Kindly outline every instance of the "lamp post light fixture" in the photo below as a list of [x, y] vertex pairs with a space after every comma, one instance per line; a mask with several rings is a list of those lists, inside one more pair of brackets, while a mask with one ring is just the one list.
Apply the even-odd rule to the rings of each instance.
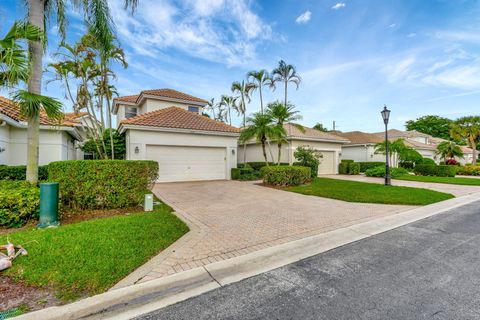
[[390, 186], [391, 184], [391, 180], [389, 162], [389, 151], [388, 130], [388, 125], [390, 113], [391, 111], [387, 108], [386, 104], [381, 112], [381, 113], [385, 126], [385, 145], [386, 161], [385, 166], [386, 164], [385, 177], [385, 186]]

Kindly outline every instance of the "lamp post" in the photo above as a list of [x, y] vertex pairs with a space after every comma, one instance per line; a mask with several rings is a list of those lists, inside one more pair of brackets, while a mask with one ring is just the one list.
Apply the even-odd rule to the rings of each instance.
[[387, 108], [386, 104], [381, 112], [382, 117], [385, 125], [385, 144], [386, 160], [385, 181], [385, 186], [390, 186], [391, 184], [390, 170], [389, 163], [389, 152], [388, 131], [388, 125], [390, 113], [391, 111]]

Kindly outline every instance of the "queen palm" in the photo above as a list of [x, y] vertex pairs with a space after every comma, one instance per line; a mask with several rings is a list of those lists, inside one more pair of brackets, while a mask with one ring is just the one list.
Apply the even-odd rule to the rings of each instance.
[[472, 164], [476, 166], [477, 160], [477, 153], [476, 146], [480, 139], [480, 116], [468, 116], [466, 117], [462, 117], [456, 120], [453, 124], [450, 131], [451, 136], [455, 139], [462, 140], [466, 140], [469, 146], [473, 152], [473, 157]]
[[280, 60], [278, 66], [272, 72], [272, 84], [274, 85], [277, 83], [283, 83], [284, 87], [284, 103], [286, 106], [288, 102], [287, 97], [288, 99], [288, 83], [295, 83], [297, 90], [302, 79], [298, 75], [294, 66], [286, 63], [284, 60]]
[[259, 90], [260, 105], [262, 114], [264, 112], [263, 103], [262, 87], [267, 86], [272, 86], [273, 83], [271, 78], [267, 70], [263, 69], [259, 71], [251, 71], [247, 73], [248, 82], [249, 81], [253, 84], [254, 88]]
[[455, 157], [459, 158], [463, 158], [463, 153], [459, 146], [452, 141], [442, 141], [437, 147], [437, 155], [441, 155], [439, 156], [445, 161], [449, 159], [455, 159]]
[[227, 118], [230, 125], [232, 124], [231, 117], [231, 111], [234, 107], [238, 98], [230, 96], [224, 95], [222, 95], [220, 105], [225, 107], [226, 111], [226, 120]]
[[[102, 45], [106, 45], [113, 33], [113, 25], [110, 14], [108, 4], [108, 0], [70, 0], [74, 8], [80, 11], [85, 18], [86, 25], [91, 29], [95, 36]], [[59, 33], [64, 40], [67, 22], [66, 5], [67, 0], [25, 0], [27, 10], [29, 23], [39, 29], [43, 32], [49, 18], [55, 16]], [[27, 152], [27, 180], [31, 182], [37, 182], [38, 178], [39, 124], [39, 113], [32, 113], [27, 118], [28, 125], [27, 134], [28, 143]], [[28, 91], [32, 96], [35, 94], [40, 95], [42, 83], [42, 62], [44, 51], [44, 41], [36, 40], [29, 40], [29, 50], [31, 54], [30, 61], [30, 76], [28, 82]], [[134, 9], [136, 7], [138, 0], [124, 0], [125, 7]]]
[[266, 150], [266, 144], [267, 140], [277, 140], [281, 139], [286, 136], [286, 132], [284, 128], [276, 125], [272, 117], [268, 114], [254, 113], [252, 117], [248, 117], [246, 121], [246, 126], [241, 132], [239, 140], [241, 143], [245, 143], [251, 139], [255, 139], [257, 143], [261, 143], [263, 155], [267, 166], [268, 166], [268, 162]]
[[[276, 125], [282, 128], [285, 123], [289, 123], [297, 128], [304, 133], [305, 130], [303, 126], [294, 122], [303, 118], [295, 108], [294, 105], [290, 104], [286, 105], [278, 101], [268, 104], [267, 109], [267, 114], [269, 114], [276, 123]], [[277, 142], [278, 149], [278, 153], [277, 164], [280, 165], [282, 144], [285, 143], [285, 139], [279, 139]]]

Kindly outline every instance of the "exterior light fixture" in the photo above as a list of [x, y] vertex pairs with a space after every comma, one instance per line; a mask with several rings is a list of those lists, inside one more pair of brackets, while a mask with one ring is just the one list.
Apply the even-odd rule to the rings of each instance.
[[140, 151], [138, 146], [136, 146], [134, 150], [135, 154], [139, 154]]

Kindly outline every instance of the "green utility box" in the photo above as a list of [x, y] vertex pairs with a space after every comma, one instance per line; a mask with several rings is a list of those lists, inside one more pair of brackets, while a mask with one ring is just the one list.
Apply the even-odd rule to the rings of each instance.
[[40, 183], [40, 207], [39, 228], [54, 227], [59, 225], [58, 216], [59, 189], [59, 183], [55, 182], [49, 183]]

